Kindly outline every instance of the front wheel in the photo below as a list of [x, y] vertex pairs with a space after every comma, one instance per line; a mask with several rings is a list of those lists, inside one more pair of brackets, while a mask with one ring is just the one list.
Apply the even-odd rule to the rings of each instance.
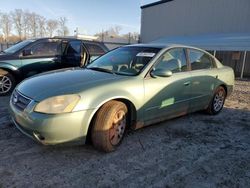
[[110, 101], [106, 103], [98, 110], [98, 111], [93, 123], [93, 126], [91, 132], [91, 136], [93, 145], [97, 148], [103, 151], [108, 152], [114, 151], [121, 142], [124, 136], [125, 131], [127, 124], [127, 113], [128, 111], [126, 106], [124, 103], [117, 101]]
[[216, 90], [212, 99], [212, 100], [209, 105], [207, 109], [207, 112], [210, 114], [214, 115], [219, 113], [222, 109], [223, 108], [226, 96], [226, 92], [224, 88], [221, 86], [219, 86]]
[[0, 96], [4, 96], [10, 94], [14, 88], [15, 86], [15, 80], [11, 73], [10, 73], [7, 71], [0, 69]]

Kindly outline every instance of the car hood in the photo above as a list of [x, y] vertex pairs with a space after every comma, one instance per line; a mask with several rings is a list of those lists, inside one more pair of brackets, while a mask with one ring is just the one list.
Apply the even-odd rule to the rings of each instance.
[[125, 79], [127, 76], [118, 75], [86, 69], [76, 68], [78, 69], [65, 69], [57, 71], [50, 72], [38, 75], [31, 78], [25, 80], [17, 86], [17, 90], [26, 96], [36, 101], [40, 101], [53, 96], [68, 94], [76, 94], [84, 91], [90, 88], [95, 87], [99, 85], [106, 84], [114, 80], [116, 81], [121, 79]]

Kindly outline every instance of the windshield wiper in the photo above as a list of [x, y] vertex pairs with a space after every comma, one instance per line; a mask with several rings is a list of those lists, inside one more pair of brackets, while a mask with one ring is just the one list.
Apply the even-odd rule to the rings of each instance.
[[98, 67], [85, 67], [88, 69], [97, 71], [104, 72], [112, 74], [114, 74], [116, 73], [111, 70]]

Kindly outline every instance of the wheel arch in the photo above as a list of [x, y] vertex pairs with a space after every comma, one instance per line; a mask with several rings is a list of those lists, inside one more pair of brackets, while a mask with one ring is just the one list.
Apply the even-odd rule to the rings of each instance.
[[88, 125], [88, 127], [86, 139], [85, 143], [91, 143], [91, 130], [93, 125], [93, 121], [100, 108], [105, 104], [110, 101], [118, 101], [124, 103], [128, 109], [129, 115], [129, 121], [130, 123], [128, 128], [129, 128], [135, 123], [136, 123], [137, 118], [137, 114], [135, 105], [128, 99], [127, 98], [117, 97], [118, 98], [113, 98], [105, 101], [99, 105], [97, 109], [94, 112], [90, 119], [90, 121]]
[[227, 86], [224, 84], [220, 84], [222, 85], [218, 85], [224, 88], [226, 93], [226, 97], [228, 93], [228, 91]]
[[3, 63], [1, 61], [0, 71], [1, 69], [8, 72], [12, 75], [13, 75], [16, 80], [18, 80], [20, 78], [20, 74], [17, 68], [9, 64], [5, 63], [1, 64]]
[[136, 108], [135, 106], [130, 100], [121, 98], [116, 98], [118, 99], [114, 99], [114, 100], [122, 102], [127, 106], [129, 114], [130, 126], [136, 121], [137, 117]]

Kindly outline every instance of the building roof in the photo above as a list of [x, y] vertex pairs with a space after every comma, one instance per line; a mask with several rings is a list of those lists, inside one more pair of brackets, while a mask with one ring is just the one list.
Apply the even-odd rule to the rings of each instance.
[[124, 47], [139, 47], [154, 48], [162, 49], [165, 48], [173, 48], [177, 47], [182, 48], [194, 48], [194, 49], [197, 47], [186, 45], [180, 44], [164, 43], [140, 43], [138, 44], [134, 44], [123, 46]]
[[174, 0], [162, 0], [160, 1], [159, 1], [152, 3], [141, 6], [141, 10], [142, 9], [150, 7], [164, 3], [166, 3]]
[[152, 44], [156, 43], [167, 44], [171, 43], [173, 44], [177, 44], [188, 45], [200, 48], [207, 50], [229, 51], [250, 51], [250, 33], [232, 33], [228, 34], [212, 34], [206, 35], [186, 36], [166, 37], [161, 38], [157, 40], [151, 42]]

